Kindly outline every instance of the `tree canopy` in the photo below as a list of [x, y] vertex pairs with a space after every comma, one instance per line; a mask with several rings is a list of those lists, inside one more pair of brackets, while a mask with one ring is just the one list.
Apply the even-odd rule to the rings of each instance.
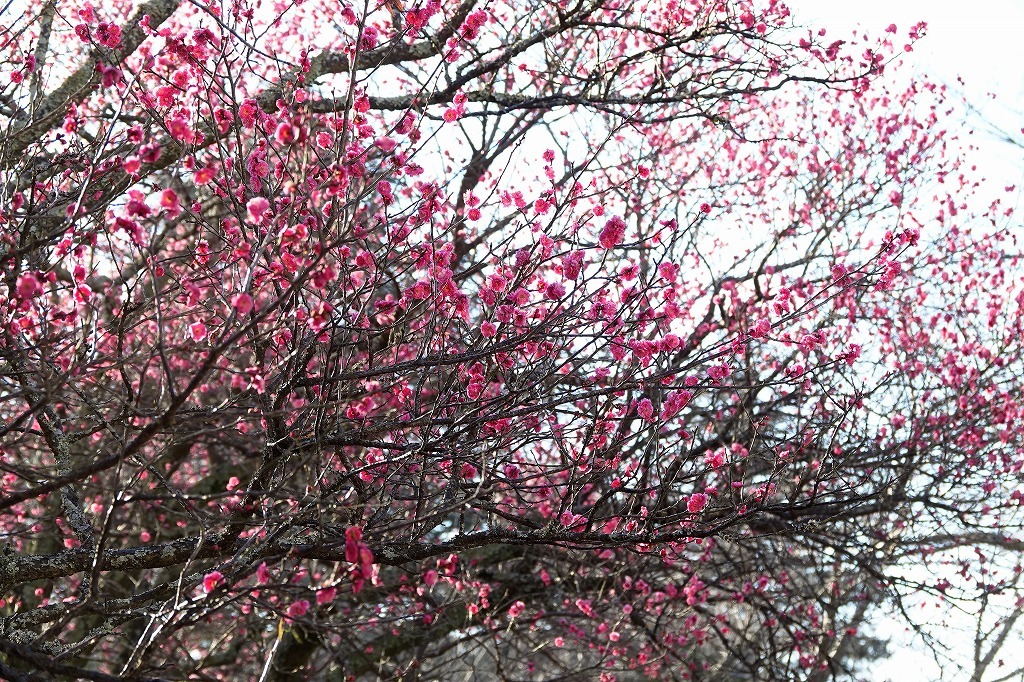
[[923, 34], [923, 24], [839, 39], [798, 23], [778, 0], [615, 0], [282, 2], [36, 0], [3, 9], [0, 49], [0, 678], [15, 680], [410, 680], [855, 679], [887, 651], [875, 624], [893, 618], [933, 640], [910, 602], [980, 606], [973, 676], [994, 670], [1015, 627], [1020, 576], [1022, 286], [1012, 219], [1004, 205], [968, 210], [977, 182], [963, 161], [944, 86], [892, 75], [898, 56]]

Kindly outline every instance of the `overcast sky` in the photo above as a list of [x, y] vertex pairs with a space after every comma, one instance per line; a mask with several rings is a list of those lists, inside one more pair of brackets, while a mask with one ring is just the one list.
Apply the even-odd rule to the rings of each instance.
[[[922, 20], [928, 23], [927, 35], [915, 45], [913, 52], [904, 55], [905, 69], [925, 73], [935, 80], [958, 88], [957, 77], [964, 80], [963, 88], [973, 104], [984, 111], [985, 116], [1024, 139], [1021, 129], [1024, 125], [1024, 0], [973, 0], [957, 2], [938, 0], [862, 0], [844, 2], [832, 0], [785, 0], [797, 23], [826, 28], [832, 38], [841, 39], [858, 26], [877, 36], [891, 23], [897, 24], [902, 38], [910, 26]], [[977, 145], [982, 148], [978, 157], [979, 167], [991, 169], [986, 176], [996, 185], [1021, 184], [1024, 179], [1024, 150], [1012, 148], [989, 139], [979, 131], [975, 136]], [[993, 101], [987, 97], [990, 93], [997, 95]]]
[[830, 0], [785, 0], [798, 22], [825, 26], [837, 38], [859, 25], [874, 33], [880, 33], [891, 23], [896, 23], [903, 36], [909, 26], [921, 20], [928, 22], [928, 34], [906, 58], [915, 66], [925, 68], [936, 77], [952, 81], [960, 74], [970, 87], [978, 91], [995, 90], [1020, 102], [1024, 89], [1024, 0], [972, 0], [968, 2], [944, 2], [940, 0], [859, 0], [855, 2], [834, 2]]

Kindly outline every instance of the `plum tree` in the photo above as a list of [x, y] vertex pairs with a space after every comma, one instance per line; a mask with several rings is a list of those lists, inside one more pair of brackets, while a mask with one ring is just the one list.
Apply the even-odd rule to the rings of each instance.
[[944, 89], [923, 81], [896, 86], [885, 77], [904, 42], [917, 40], [924, 26], [835, 41], [793, 23], [784, 3], [709, 0], [478, 2], [110, 2], [97, 7], [77, 0], [8, 8], [2, 37], [0, 311], [0, 533], [0, 676], [12, 679], [393, 679], [823, 679], [850, 676], [885, 650], [871, 619], [918, 596], [949, 589], [920, 563], [950, 564], [959, 547], [976, 551], [955, 566], [991, 591], [1015, 591], [1018, 572], [990, 573], [988, 556], [1013, 556], [1019, 523], [1020, 285], [1010, 230], [996, 205], [980, 219], [964, 209], [973, 181], [948, 143]]

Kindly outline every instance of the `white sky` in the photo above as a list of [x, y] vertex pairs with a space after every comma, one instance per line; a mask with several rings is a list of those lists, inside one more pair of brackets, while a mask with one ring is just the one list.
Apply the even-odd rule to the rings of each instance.
[[785, 0], [798, 23], [827, 27], [830, 35], [839, 38], [858, 25], [878, 35], [891, 23], [896, 23], [903, 37], [911, 25], [922, 19], [928, 23], [927, 36], [916, 45], [913, 53], [907, 55], [908, 64], [923, 68], [936, 77], [953, 82], [958, 74], [976, 91], [995, 90], [1019, 104], [1024, 88], [1024, 0], [974, 0], [956, 3], [942, 0], [860, 0], [856, 2], [835, 2], [831, 0]]
[[[926, 74], [936, 81], [958, 88], [957, 77], [964, 79], [963, 89], [974, 106], [983, 111], [986, 117], [1024, 141], [1024, 112], [1024, 0], [877, 0], [785, 0], [797, 23], [828, 29], [828, 37], [842, 39], [858, 26], [879, 36], [891, 22], [899, 28], [897, 36], [904, 39], [910, 26], [922, 20], [928, 23], [927, 33], [904, 58], [905, 64], [898, 70]], [[1007, 185], [1024, 185], [1024, 150], [999, 143], [979, 130], [971, 140], [982, 149], [977, 158], [980, 171], [1000, 190]]]
[[[924, 73], [936, 81], [958, 88], [957, 77], [964, 79], [963, 92], [991, 120], [1023, 141], [1024, 113], [1024, 0], [974, 0], [955, 2], [946, 0], [785, 0], [797, 24], [826, 28], [831, 39], [844, 39], [857, 27], [879, 36], [891, 22], [897, 24], [899, 38], [904, 39], [910, 26], [922, 20], [928, 23], [927, 33], [904, 58], [903, 72]], [[1024, 181], [1024, 150], [997, 141], [981, 129], [978, 119], [970, 123], [978, 129], [970, 139], [978, 148], [970, 158], [988, 182], [979, 195], [983, 197], [1001, 196], [1019, 209], [1015, 222], [1020, 227], [1021, 192]], [[900, 623], [883, 623], [878, 633], [892, 636], [891, 659], [870, 669], [868, 679], [913, 682], [958, 678], [956, 670], [943, 670], [918, 646], [911, 644]], [[953, 652], [970, 655], [972, 642], [952, 629], [950, 640], [959, 640], [961, 647], [951, 641]], [[1018, 662], [1024, 642], [1008, 642], [1002, 653]], [[1017, 192], [1008, 196], [1002, 188], [1016, 184]], [[947, 127], [956, 128], [958, 122], [950, 121]]]

